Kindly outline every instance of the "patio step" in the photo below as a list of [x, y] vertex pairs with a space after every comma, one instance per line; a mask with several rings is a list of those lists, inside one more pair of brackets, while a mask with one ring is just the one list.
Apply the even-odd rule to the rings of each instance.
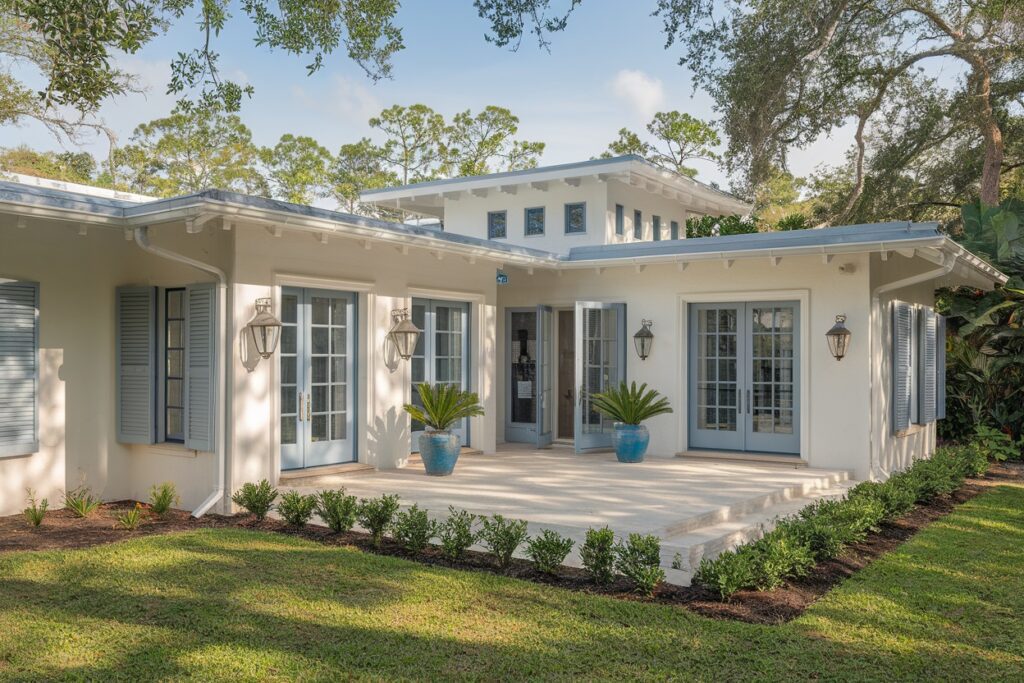
[[677, 531], [664, 535], [662, 554], [665, 566], [670, 566], [676, 554], [680, 555], [682, 561], [680, 570], [674, 573], [677, 579], [685, 578], [687, 584], [703, 559], [716, 557], [723, 552], [748, 542], [756, 540], [775, 527], [779, 520], [796, 514], [804, 507], [819, 500], [831, 500], [843, 498], [851, 488], [858, 483], [845, 476], [834, 482], [829, 486], [807, 491], [800, 495], [782, 499], [755, 510], [713, 524], [683, 532]]

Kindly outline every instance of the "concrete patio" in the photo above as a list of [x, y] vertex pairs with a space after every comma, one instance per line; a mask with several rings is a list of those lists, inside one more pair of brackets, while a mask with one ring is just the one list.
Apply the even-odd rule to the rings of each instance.
[[[529, 521], [532, 534], [543, 528], [552, 528], [581, 542], [588, 527], [610, 526], [620, 537], [632, 532], [657, 534], [663, 541], [662, 559], [670, 581], [686, 585], [703, 555], [713, 556], [727, 548], [761, 534], [777, 517], [791, 514], [817, 498], [842, 496], [852, 483], [847, 472], [774, 464], [653, 457], [640, 464], [619, 464], [612, 453], [577, 455], [565, 446], [539, 450], [508, 443], [494, 455], [465, 455], [451, 477], [427, 477], [418, 461], [402, 469], [306, 478], [281, 487], [307, 493], [343, 485], [352, 496], [371, 497], [387, 493], [399, 494], [404, 505], [418, 504], [440, 518], [450, 505], [483, 515], [500, 514]], [[669, 569], [677, 552], [683, 561], [681, 570]], [[566, 563], [579, 566], [575, 550]]]

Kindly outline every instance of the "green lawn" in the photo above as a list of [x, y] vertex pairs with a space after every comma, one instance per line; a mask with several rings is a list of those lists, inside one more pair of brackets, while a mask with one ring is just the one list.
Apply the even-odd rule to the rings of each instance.
[[80, 551], [0, 554], [0, 680], [200, 678], [206, 680], [394, 678], [413, 679], [633, 678], [897, 680], [901, 679], [1024, 680], [1024, 487], [1002, 486], [966, 504], [837, 589], [792, 624], [770, 627], [709, 620], [680, 609], [594, 597], [486, 574], [436, 569], [401, 560], [324, 546], [284, 536], [233, 530], [213, 530], [146, 538]]

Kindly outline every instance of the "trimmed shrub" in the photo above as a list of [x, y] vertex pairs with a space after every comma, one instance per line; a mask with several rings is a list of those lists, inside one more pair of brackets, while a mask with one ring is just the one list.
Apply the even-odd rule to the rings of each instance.
[[614, 532], [606, 526], [600, 529], [589, 528], [586, 533], [585, 540], [580, 549], [580, 555], [583, 566], [597, 584], [608, 584], [614, 579], [615, 550], [615, 539]]
[[373, 546], [379, 550], [385, 533], [391, 526], [394, 518], [399, 508], [399, 496], [392, 494], [385, 494], [378, 498], [360, 499], [357, 509], [357, 519], [360, 525], [371, 534]]
[[722, 599], [728, 601], [738, 591], [753, 586], [755, 582], [754, 560], [752, 553], [742, 551], [742, 547], [736, 551], [726, 551], [713, 559], [703, 558], [694, 576], [694, 581], [699, 584], [718, 593]]
[[478, 532], [473, 528], [477, 520], [477, 516], [465, 510], [458, 510], [450, 505], [448, 509], [448, 517], [439, 525], [438, 534], [443, 555], [450, 560], [458, 560], [462, 558], [467, 550], [478, 539]]
[[543, 529], [539, 535], [528, 540], [526, 553], [534, 561], [538, 570], [546, 574], [553, 575], [557, 574], [559, 568], [574, 546], [574, 541], [549, 529]]
[[161, 484], [152, 486], [150, 492], [150, 502], [152, 511], [158, 516], [162, 516], [171, 509], [172, 506], [179, 504], [180, 500], [173, 482], [166, 482]]
[[97, 497], [93, 497], [90, 488], [81, 486], [70, 491], [64, 492], [64, 503], [66, 508], [70, 510], [76, 517], [83, 518], [87, 517], [97, 510], [101, 504], [101, 500]]
[[271, 486], [268, 480], [264, 479], [257, 484], [250, 482], [245, 483], [241, 488], [232, 495], [232, 501], [256, 517], [257, 521], [262, 521], [273, 507], [274, 502], [278, 496], [278, 490]]
[[863, 482], [851, 489], [848, 495], [849, 499], [863, 498], [877, 501], [882, 507], [882, 520], [892, 520], [905, 514], [913, 508], [916, 497], [916, 491], [908, 478], [901, 475], [895, 475], [885, 482]]
[[315, 495], [315, 512], [334, 533], [343, 533], [349, 531], [356, 522], [357, 500], [355, 496], [346, 495], [345, 488], [336, 490], [322, 490]]
[[1022, 458], [1022, 442], [1016, 442], [1007, 434], [997, 429], [983, 425], [978, 425], [971, 442], [978, 445], [987, 456], [997, 461], [1018, 460]]
[[429, 518], [427, 511], [413, 504], [409, 509], [397, 513], [392, 529], [393, 536], [407, 551], [415, 553], [421, 552], [429, 543], [437, 533], [438, 527], [437, 523]]
[[281, 501], [277, 507], [280, 514], [286, 522], [296, 527], [304, 527], [313, 515], [316, 505], [316, 498], [312, 495], [303, 495], [295, 491], [289, 491], [281, 496]]
[[979, 443], [975, 441], [958, 449], [958, 454], [962, 464], [962, 470], [966, 476], [974, 478], [983, 476], [987, 472], [989, 463], [985, 448]]
[[771, 590], [782, 585], [787, 579], [806, 575], [815, 564], [815, 560], [810, 548], [800, 542], [800, 538], [785, 526], [780, 526], [754, 543], [742, 548], [740, 552], [749, 552], [752, 571], [752, 584], [759, 590]]
[[22, 511], [25, 517], [31, 527], [39, 527], [44, 519], [49, 504], [47, 499], [37, 500], [34, 489], [27, 489], [28, 501], [28, 506]]
[[634, 582], [637, 591], [649, 596], [653, 594], [657, 584], [665, 578], [665, 574], [660, 565], [660, 540], [657, 536], [630, 533], [625, 543], [620, 543], [615, 546], [616, 569]]
[[503, 571], [507, 571], [511, 565], [513, 555], [520, 545], [527, 540], [527, 522], [523, 520], [507, 519], [498, 513], [489, 518], [482, 518], [482, 527], [479, 537], [491, 553], [495, 555], [497, 566]]

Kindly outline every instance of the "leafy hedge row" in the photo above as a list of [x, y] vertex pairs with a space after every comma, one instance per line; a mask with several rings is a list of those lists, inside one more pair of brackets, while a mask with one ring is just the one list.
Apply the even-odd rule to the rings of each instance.
[[903, 516], [917, 504], [928, 503], [937, 497], [957, 490], [968, 476], [979, 476], [987, 470], [988, 462], [986, 451], [981, 444], [975, 442], [967, 445], [939, 448], [930, 459], [918, 461], [905, 471], [894, 475], [884, 482], [863, 482], [852, 488], [845, 499], [820, 501], [802, 509], [796, 516], [779, 521], [774, 529], [758, 540], [702, 561], [694, 577], [694, 581], [717, 592], [726, 601], [737, 591], [747, 589], [770, 590], [781, 585], [788, 579], [806, 575], [816, 563], [837, 557], [847, 545], [861, 541], [881, 523]]
[[[359, 500], [341, 490], [325, 490], [313, 495], [303, 495], [293, 490], [280, 496], [267, 480], [257, 483], [247, 483], [232, 495], [232, 501], [262, 521], [274, 507], [286, 522], [298, 528], [306, 525], [315, 512], [334, 533], [348, 532], [357, 521], [370, 534], [375, 548], [381, 548], [385, 535], [389, 535], [409, 553], [421, 553], [437, 538], [441, 555], [452, 561], [459, 561], [474, 543], [480, 542], [494, 558], [497, 568], [506, 573], [511, 568], [514, 554], [525, 544], [525, 552], [539, 572], [555, 576], [575, 545], [574, 541], [550, 529], [544, 529], [537, 536], [528, 537], [526, 521], [507, 518], [501, 515], [481, 516], [449, 506], [447, 518], [439, 521], [430, 519], [427, 511], [414, 504], [401, 512], [397, 494]], [[660, 539], [652, 535], [631, 534], [624, 540], [616, 540], [614, 533], [606, 527], [602, 529], [589, 529], [580, 551], [583, 566], [595, 582], [601, 584], [612, 581], [616, 571], [630, 579], [638, 592], [650, 595], [665, 576], [660, 564]]]

